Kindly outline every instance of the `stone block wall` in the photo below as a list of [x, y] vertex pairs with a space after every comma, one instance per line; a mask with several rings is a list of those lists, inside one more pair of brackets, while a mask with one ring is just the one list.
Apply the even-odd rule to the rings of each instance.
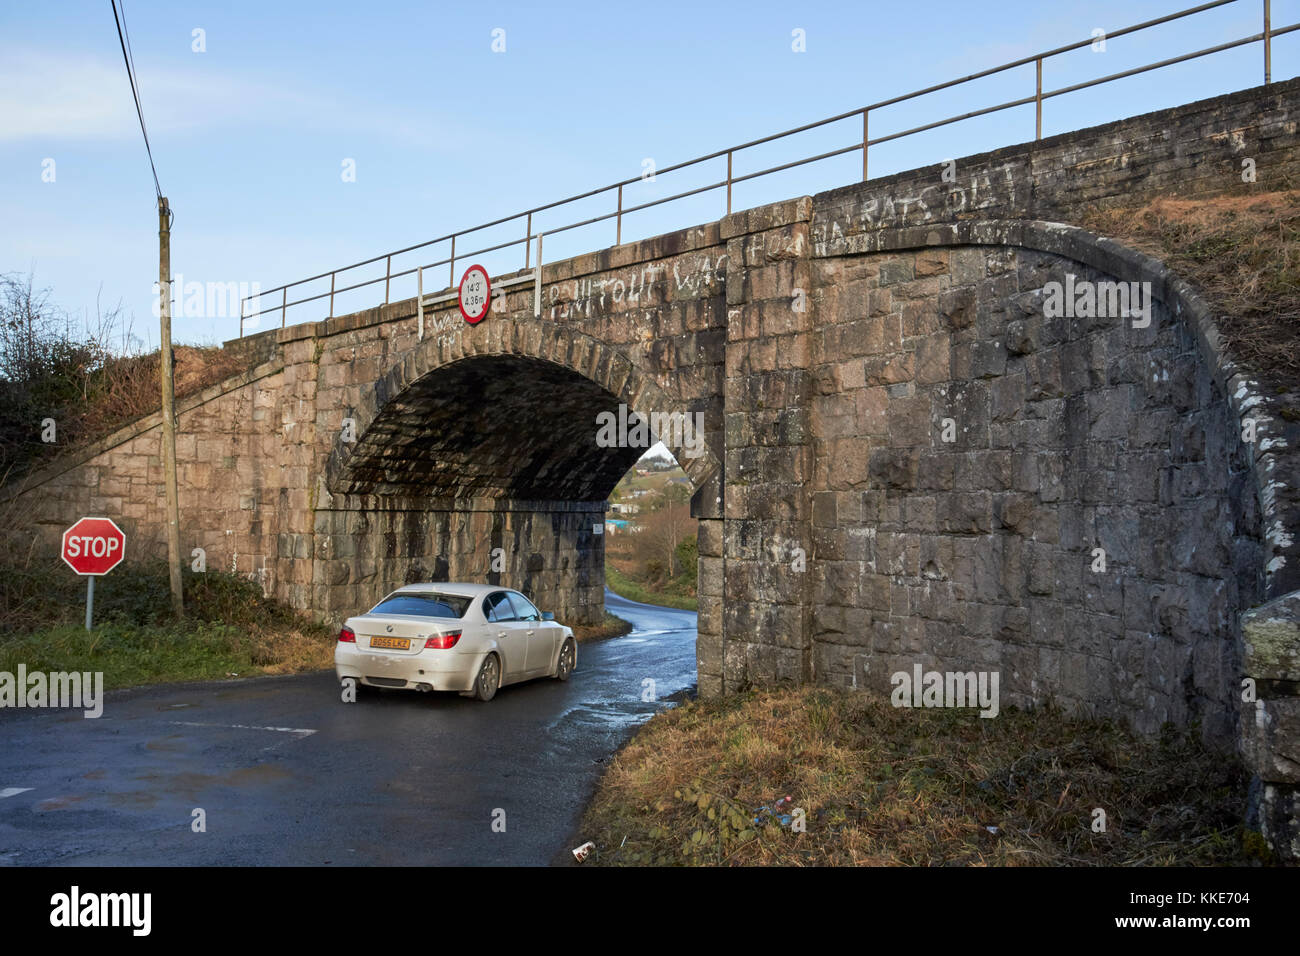
[[728, 238], [726, 378], [725, 405], [724, 514], [717, 556], [700, 557], [701, 590], [721, 579], [723, 643], [722, 690], [735, 690], [748, 682], [807, 681], [811, 678], [808, 632], [810, 610], [804, 574], [788, 573], [788, 564], [806, 559], [810, 505], [806, 489], [814, 471], [813, 449], [809, 442], [810, 339], [816, 320], [811, 294], [812, 283], [809, 239], [810, 201], [803, 199], [736, 214], [723, 219], [723, 235]]
[[[275, 536], [282, 521], [293, 523], [296, 507], [307, 507], [307, 471], [296, 469], [282, 447], [273, 422], [288, 377], [283, 366], [272, 361], [178, 402], [177, 460], [181, 502], [181, 547], [187, 565], [201, 557], [209, 568], [254, 575], [269, 592], [284, 596], [284, 568], [276, 561]], [[35, 475], [16, 490], [26, 526], [47, 551], [57, 553], [63, 530], [78, 517], [91, 514], [113, 518], [127, 535], [127, 560], [143, 560], [166, 555], [166, 510], [160, 448], [160, 413], [130, 425], [42, 475]]]
[[1231, 739], [1237, 718], [1234, 700], [1241, 669], [1235, 611], [1260, 600], [1262, 580], [1259, 511], [1234, 411], [1199, 356], [1194, 331], [1157, 301], [1148, 329], [1135, 328], [1129, 319], [1048, 317], [1044, 313], [1044, 285], [1116, 278], [1057, 254], [1020, 247], [956, 246], [818, 260], [819, 329], [814, 348], [816, 377], [812, 597], [816, 678], [888, 693], [890, 675], [901, 670], [1000, 671], [1002, 703], [1026, 706], [1052, 698], [1068, 709], [1119, 717], [1145, 732], [1199, 718], [1209, 739]]
[[1300, 592], [1293, 592], [1247, 612], [1242, 619], [1244, 658], [1242, 672], [1249, 681], [1242, 689], [1243, 704], [1240, 731], [1243, 758], [1253, 774], [1249, 827], [1260, 832], [1281, 857], [1293, 863], [1300, 860]]
[[[1195, 199], [1285, 189], [1300, 178], [1300, 131], [1297, 127], [1298, 78], [957, 159], [950, 180], [943, 178], [946, 166], [937, 156], [935, 164], [817, 194], [813, 237], [818, 246], [834, 253], [864, 251], [870, 246], [866, 237], [878, 230], [964, 220], [1013, 219], [1078, 223], [1089, 211], [1137, 205], [1159, 198]], [[1250, 177], [1242, 176], [1250, 159]]]
[[422, 581], [478, 581], [513, 587], [527, 594], [542, 610], [554, 612], [558, 620], [570, 624], [595, 625], [604, 618], [604, 536], [593, 531], [604, 522], [603, 509], [561, 505], [478, 502], [476, 511], [420, 508], [418, 502], [374, 500], [369, 502], [340, 498], [315, 511], [312, 608], [341, 618], [371, 605], [388, 592], [407, 583]]

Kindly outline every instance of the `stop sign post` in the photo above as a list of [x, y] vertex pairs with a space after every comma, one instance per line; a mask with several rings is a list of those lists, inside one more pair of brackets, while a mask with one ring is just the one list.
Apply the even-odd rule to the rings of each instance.
[[123, 561], [125, 546], [125, 535], [111, 519], [96, 517], [84, 517], [64, 532], [62, 540], [61, 557], [76, 573], [87, 577], [86, 629], [90, 630], [92, 626], [94, 583], [95, 577], [105, 575]]

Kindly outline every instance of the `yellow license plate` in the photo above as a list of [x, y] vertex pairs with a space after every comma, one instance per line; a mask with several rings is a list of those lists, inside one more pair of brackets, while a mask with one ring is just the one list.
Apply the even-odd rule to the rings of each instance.
[[401, 638], [377, 636], [370, 639], [370, 648], [396, 649], [407, 650], [410, 646], [410, 638]]

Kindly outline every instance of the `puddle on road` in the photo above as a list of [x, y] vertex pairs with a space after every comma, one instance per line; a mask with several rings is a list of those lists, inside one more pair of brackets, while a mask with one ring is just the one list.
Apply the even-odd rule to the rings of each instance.
[[561, 736], [588, 734], [593, 731], [620, 732], [638, 726], [663, 708], [652, 702], [633, 702], [603, 705], [595, 704], [584, 704], [570, 708], [555, 717], [548, 725], [548, 730]]

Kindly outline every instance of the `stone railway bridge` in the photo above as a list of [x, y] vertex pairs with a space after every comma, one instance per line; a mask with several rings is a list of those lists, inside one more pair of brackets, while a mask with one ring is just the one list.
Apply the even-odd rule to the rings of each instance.
[[[1300, 652], [1285, 622], [1300, 584], [1297, 430], [1223, 352], [1206, 303], [1158, 262], [1075, 226], [1093, 208], [1287, 188], [1300, 175], [1298, 81], [1289, 81], [956, 161], [955, 183], [939, 165], [730, 215], [716, 222], [544, 266], [540, 318], [530, 282], [512, 285], [483, 323], [467, 326], [451, 303], [427, 314], [421, 338], [415, 299], [228, 342], [247, 356], [249, 370], [177, 404], [183, 550], [204, 547], [212, 565], [258, 575], [271, 595], [335, 621], [409, 580], [486, 579], [521, 588], [566, 622], [596, 622], [603, 610], [603, 520], [607, 495], [642, 450], [596, 447], [596, 415], [624, 404], [638, 413], [702, 413], [706, 439], [698, 457], [673, 447], [693, 486], [692, 512], [700, 521], [698, 676], [704, 696], [781, 678], [888, 692], [896, 670], [1000, 671], [1002, 707], [1045, 702], [1125, 720], [1142, 731], [1199, 720], [1208, 739], [1229, 745], [1238, 736], [1267, 792], [1261, 804], [1274, 834], [1294, 833], [1300, 760]], [[51, 545], [75, 516], [103, 513], [122, 523], [138, 556], [164, 537], [158, 414], [37, 475], [18, 492]], [[1048, 318], [1043, 287], [1075, 279], [1149, 283], [1154, 302], [1147, 328], [1118, 317]], [[1242, 704], [1241, 680], [1255, 678], [1262, 701]], [[1256, 183], [1242, 183], [1244, 158], [1255, 160]], [[1252, 619], [1273, 638], [1251, 641]], [[1255, 441], [1243, 441], [1243, 420], [1255, 422]]]

